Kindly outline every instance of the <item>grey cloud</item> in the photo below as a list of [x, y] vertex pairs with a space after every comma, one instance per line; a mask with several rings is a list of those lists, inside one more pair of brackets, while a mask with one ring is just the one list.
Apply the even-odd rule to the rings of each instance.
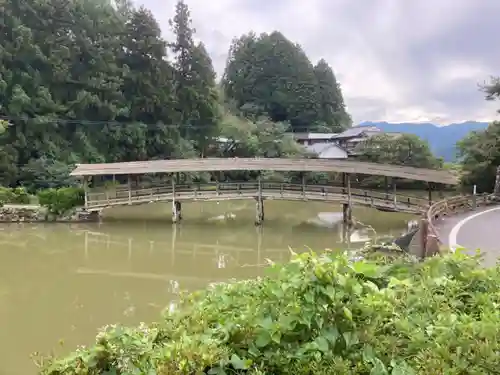
[[[495, 46], [500, 0], [422, 0], [415, 2], [396, 0], [349, 1], [345, 0], [311, 0], [310, 5], [298, 0], [219, 0], [223, 5], [221, 12], [211, 11], [214, 3], [201, 0], [186, 0], [190, 7], [199, 38], [205, 42], [218, 72], [222, 72], [231, 38], [253, 29], [259, 31], [279, 29], [286, 35], [300, 43], [314, 61], [324, 56], [333, 67], [342, 86], [346, 88], [345, 99], [355, 121], [375, 120], [399, 121], [401, 112], [415, 113], [415, 108], [424, 115], [434, 116], [437, 112], [448, 122], [495, 116], [494, 106], [484, 101], [484, 97], [477, 85], [492, 75], [500, 75], [500, 50]], [[174, 1], [144, 0], [144, 4], [157, 16], [164, 29], [168, 28], [167, 22], [172, 13]], [[470, 67], [477, 75], [449, 77], [447, 70], [454, 66]]]

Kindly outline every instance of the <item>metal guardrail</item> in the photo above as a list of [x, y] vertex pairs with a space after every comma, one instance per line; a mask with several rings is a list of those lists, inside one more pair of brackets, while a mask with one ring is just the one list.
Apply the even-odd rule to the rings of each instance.
[[118, 185], [108, 189], [98, 188], [91, 189], [86, 195], [86, 208], [90, 209], [118, 205], [126, 205], [157, 201], [180, 200], [215, 200], [252, 198], [262, 194], [265, 198], [284, 199], [318, 200], [323, 201], [351, 199], [355, 202], [375, 206], [380, 205], [384, 208], [411, 212], [416, 213], [425, 212], [429, 204], [428, 200], [420, 197], [369, 190], [323, 185], [294, 184], [265, 182], [245, 182], [243, 183], [218, 183], [171, 185], [164, 184], [147, 188], [130, 188], [126, 185]]

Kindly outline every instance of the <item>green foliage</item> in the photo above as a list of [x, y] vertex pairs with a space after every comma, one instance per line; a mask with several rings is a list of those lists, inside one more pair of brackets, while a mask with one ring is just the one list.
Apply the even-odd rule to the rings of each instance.
[[314, 72], [318, 85], [318, 89], [320, 108], [319, 124], [317, 126], [319, 131], [327, 131], [340, 132], [352, 125], [352, 120], [346, 109], [340, 85], [337, 81], [332, 69], [323, 58], [314, 67]]
[[0, 134], [3, 134], [8, 127], [10, 125], [8, 121], [4, 120], [1, 120], [0, 118]]
[[229, 106], [245, 116], [254, 119], [265, 115], [275, 122], [289, 122], [294, 130], [304, 132], [321, 126], [330, 130], [337, 130], [348, 126], [352, 123], [346, 111], [340, 88], [331, 68], [322, 59], [315, 68], [299, 45], [292, 42], [278, 31], [257, 36], [252, 32], [234, 40], [230, 48], [228, 61], [222, 82], [223, 91]]
[[[252, 120], [243, 132], [251, 135], [240, 142], [247, 144], [244, 153], [249, 156], [294, 155], [300, 148], [283, 134], [290, 122], [293, 126], [318, 126], [333, 129], [348, 123], [340, 88], [330, 67], [322, 61], [315, 70], [303, 51], [277, 32], [257, 38], [251, 34], [237, 46], [232, 47], [232, 58], [225, 75], [235, 82], [218, 87], [212, 62], [203, 43], [197, 41], [188, 6], [182, 1], [177, 2], [171, 22], [173, 36], [171, 40], [162, 39], [160, 27], [152, 13], [143, 7], [135, 7], [129, 0], [101, 1], [26, 0], [4, 3], [2, 25], [4, 30], [0, 56], [0, 115], [8, 120], [0, 120], [0, 184], [7, 186], [25, 186], [29, 191], [77, 185], [69, 173], [75, 164], [194, 157], [220, 155], [220, 149], [213, 146], [221, 128], [227, 130], [229, 118], [236, 122], [230, 126], [238, 128], [243, 124], [238, 117], [243, 114]], [[261, 119], [267, 112], [275, 124]], [[250, 75], [240, 74], [239, 68], [246, 69]], [[266, 71], [252, 78], [260, 68]], [[276, 142], [269, 141], [274, 136], [278, 137]]]
[[[114, 6], [113, 2], [101, 1], [26, 0], [21, 3], [9, 1], [2, 6], [3, 39], [0, 49], [0, 115], [10, 120], [9, 127], [4, 120], [0, 124], [0, 183], [6, 186], [24, 185], [31, 190], [61, 187], [75, 184], [67, 173], [75, 163], [159, 159], [198, 155], [202, 153], [218, 120], [218, 99], [216, 93], [215, 76], [211, 61], [202, 45], [189, 44], [182, 55], [169, 60], [169, 44], [161, 36], [160, 28], [150, 11], [143, 8], [137, 8], [125, 0], [120, 1]], [[203, 131], [186, 131], [191, 127], [206, 126]], [[177, 7], [187, 8], [181, 1]], [[176, 48], [170, 48], [176, 54]]]
[[19, 180], [27, 182], [26, 186], [30, 192], [34, 192], [40, 189], [58, 188], [68, 186], [75, 186], [79, 184], [70, 174], [72, 166], [65, 163], [62, 163], [56, 160], [51, 160], [43, 157], [38, 159], [31, 159], [27, 164], [20, 168], [19, 173]]
[[12, 189], [13, 188], [0, 187], [0, 205], [9, 204], [30, 204], [30, 197], [28, 193], [24, 188], [20, 187]]
[[179, 105], [177, 109], [181, 116], [182, 127], [181, 132], [182, 136], [193, 141], [201, 155], [205, 155], [209, 143], [216, 129], [220, 114], [218, 92], [216, 88], [216, 76], [211, 59], [203, 43], [195, 43], [193, 39], [194, 31], [191, 25], [191, 16], [187, 5], [182, 0], [177, 3], [175, 15], [170, 23], [175, 36], [175, 41], [172, 45], [172, 50], [176, 54], [175, 71], [176, 80], [175, 85], [175, 91]]
[[[443, 167], [443, 162], [441, 158], [436, 158], [432, 153], [427, 142], [415, 135], [410, 134], [384, 133], [370, 137], [366, 141], [359, 145], [360, 159], [367, 161], [384, 164], [403, 165], [424, 168], [438, 169]], [[363, 179], [364, 186], [371, 186], [384, 187], [384, 177], [371, 176]], [[398, 185], [410, 187], [415, 187], [422, 188], [419, 182], [407, 181], [398, 181]]]
[[[219, 125], [219, 130], [220, 138], [226, 142], [221, 142], [214, 151], [215, 156], [224, 157], [300, 157], [307, 156], [304, 148], [296, 142], [290, 134], [286, 131], [288, 125], [281, 123], [274, 123], [268, 119], [264, 118], [260, 118], [253, 121], [227, 113], [226, 113]], [[256, 177], [256, 172], [248, 172], [238, 171], [236, 172], [223, 172], [228, 179], [239, 180], [239, 181], [252, 179]], [[274, 181], [283, 180], [283, 175], [279, 173], [270, 172], [262, 174], [263, 178], [271, 179]]]
[[262, 118], [254, 121], [250, 121], [230, 114], [226, 114], [219, 127], [219, 131], [220, 137], [228, 141], [218, 149], [218, 156], [241, 157], [298, 157], [306, 155], [303, 147], [296, 143], [292, 136], [286, 132], [287, 126], [282, 123], [274, 123], [268, 119]]
[[[462, 165], [461, 181], [463, 185], [469, 187], [476, 184], [479, 192], [491, 192], [494, 186], [496, 174], [496, 169], [500, 164], [500, 121], [494, 121], [483, 131], [472, 132], [457, 144]], [[490, 83], [482, 88], [485, 94], [487, 100], [498, 100], [500, 97], [500, 78], [496, 77], [492, 77]]]
[[187, 374], [320, 374], [393, 374], [485, 374], [497, 371], [500, 327], [498, 281], [500, 268], [486, 269], [480, 267], [478, 260], [458, 253], [429, 259], [422, 263], [400, 258], [390, 261], [385, 257], [368, 260], [350, 261], [346, 255], [330, 254], [318, 256], [312, 253], [297, 255], [285, 266], [272, 265], [269, 276], [260, 279], [213, 286], [205, 291], [184, 296], [175, 309], [166, 311], [161, 322], [148, 327], [143, 325], [135, 329], [110, 325], [99, 334], [95, 345], [88, 349], [80, 349], [64, 360], [45, 360], [41, 374], [156, 374], [160, 375]]
[[370, 137], [361, 145], [362, 157], [364, 159], [379, 163], [410, 166], [425, 168], [441, 168], [443, 164], [442, 160], [434, 157], [427, 143], [417, 136], [410, 134], [396, 134], [385, 133]]
[[460, 154], [462, 161], [462, 184], [468, 186], [477, 185], [478, 191], [483, 192], [492, 192], [495, 181], [496, 168], [500, 163], [500, 133], [500, 122], [492, 122], [485, 131], [478, 132], [474, 132], [458, 143]]
[[40, 205], [47, 208], [48, 212], [58, 216], [63, 214], [76, 207], [83, 206], [84, 204], [84, 192], [82, 188], [66, 187], [67, 188], [62, 188], [54, 189], [56, 188], [45, 189], [38, 192], [38, 200]]

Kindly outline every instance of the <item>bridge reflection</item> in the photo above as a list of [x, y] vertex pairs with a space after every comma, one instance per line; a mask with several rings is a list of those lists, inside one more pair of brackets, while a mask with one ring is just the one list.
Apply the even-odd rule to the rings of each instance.
[[[206, 284], [225, 281], [234, 277], [250, 276], [267, 264], [269, 259], [275, 262], [285, 262], [289, 260], [290, 252], [286, 247], [272, 248], [263, 246], [263, 227], [255, 227], [255, 247], [250, 247], [222, 244], [217, 242], [213, 244], [190, 241], [179, 239], [181, 230], [178, 226], [173, 224], [170, 241], [137, 239], [133, 237], [118, 236], [107, 233], [88, 230], [83, 230], [84, 244], [85, 260], [94, 265], [96, 260], [105, 252], [115, 248], [121, 249], [121, 259], [119, 263], [126, 259], [127, 268], [134, 264], [136, 256], [143, 258], [147, 253], [153, 263], [156, 254], [162, 253], [161, 259], [165, 261], [165, 255], [169, 254], [168, 265], [163, 263], [169, 270], [181, 272], [167, 273], [135, 272], [130, 270], [124, 271], [114, 269], [99, 269], [92, 267], [79, 267], [76, 272], [82, 275], [96, 275], [123, 278], [133, 278], [164, 282], [174, 279], [187, 284], [202, 282]], [[348, 231], [345, 227], [340, 226], [337, 231], [338, 240], [332, 235], [332, 243], [341, 243], [343, 250], [361, 246], [373, 236], [372, 229], [366, 227]], [[308, 251], [308, 247], [292, 249], [297, 252]], [[210, 268], [214, 272], [207, 272]], [[186, 268], [186, 263], [191, 264]]]
[[195, 229], [174, 225], [146, 226], [142, 228], [136, 224], [128, 230], [126, 225], [105, 223], [101, 225], [43, 225], [21, 224], [5, 226], [0, 232], [0, 248], [3, 253], [5, 275], [16, 279], [17, 269], [29, 269], [32, 276], [46, 279], [49, 273], [75, 283], [83, 282], [87, 285], [104, 285], [112, 291], [118, 283], [124, 287], [139, 291], [149, 283], [166, 284], [167, 292], [175, 294], [180, 287], [190, 290], [203, 287], [208, 284], [227, 281], [233, 279], [252, 278], [264, 274], [263, 268], [269, 260], [280, 263], [288, 261], [290, 257], [289, 245], [305, 243], [292, 249], [296, 252], [310, 251], [306, 244], [310, 244], [314, 250], [323, 250], [325, 243], [330, 243], [333, 250], [360, 247], [373, 236], [370, 226], [349, 230], [341, 225], [330, 228], [305, 229], [300, 227], [288, 228], [280, 236], [264, 234], [268, 227], [253, 227], [245, 231], [215, 230], [214, 226]]

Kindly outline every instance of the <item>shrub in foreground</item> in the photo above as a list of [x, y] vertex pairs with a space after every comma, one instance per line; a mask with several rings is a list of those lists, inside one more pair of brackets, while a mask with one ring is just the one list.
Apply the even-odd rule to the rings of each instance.
[[133, 328], [114, 326], [106, 327], [98, 336], [95, 345], [88, 349], [82, 349], [61, 360], [47, 360], [41, 374], [156, 374], [160, 375], [181, 374], [368, 374], [376, 375], [445, 374], [496, 374], [500, 347], [500, 298], [498, 269], [484, 269], [479, 267], [477, 259], [458, 254], [427, 260], [421, 263], [404, 260], [387, 261], [373, 260], [350, 261], [346, 256], [329, 254], [318, 256], [308, 253], [295, 256], [288, 265], [270, 267], [271, 275], [261, 279], [220, 285], [183, 297], [174, 312], [166, 312], [158, 324]]

